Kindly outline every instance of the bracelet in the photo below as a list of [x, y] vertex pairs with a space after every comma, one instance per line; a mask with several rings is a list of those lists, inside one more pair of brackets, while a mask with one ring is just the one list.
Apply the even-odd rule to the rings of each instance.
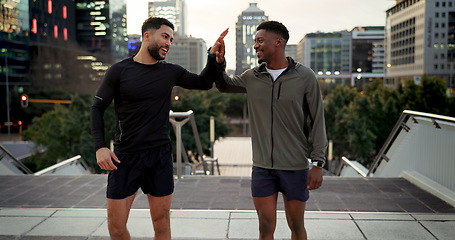
[[216, 55], [211, 53], [210, 52], [211, 48], [209, 48], [207, 52], [209, 56], [209, 57], [216, 58]]

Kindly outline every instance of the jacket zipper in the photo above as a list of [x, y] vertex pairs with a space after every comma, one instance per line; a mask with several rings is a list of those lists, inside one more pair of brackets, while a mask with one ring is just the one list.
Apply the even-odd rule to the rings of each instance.
[[275, 82], [273, 82], [272, 85], [272, 91], [271, 96], [272, 94], [271, 101], [271, 168], [273, 168], [274, 164], [273, 154], [274, 150], [274, 145], [273, 128], [273, 108], [274, 96], [274, 92]]
[[280, 94], [281, 90], [282, 82], [280, 82], [278, 90], [278, 94], [277, 99], [278, 101], [280, 98]]

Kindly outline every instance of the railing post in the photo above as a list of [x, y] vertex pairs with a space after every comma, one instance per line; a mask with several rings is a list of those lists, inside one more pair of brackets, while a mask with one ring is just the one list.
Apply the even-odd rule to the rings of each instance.
[[[182, 147], [181, 132], [181, 128], [185, 123], [189, 121], [191, 116], [192, 116], [193, 112], [191, 110], [185, 113], [177, 113], [173, 114], [171, 110], [169, 121], [175, 126], [176, 138], [176, 153], [177, 173], [177, 178], [181, 178], [182, 175], [181, 170], [182, 172], [181, 166], [182, 168]], [[174, 118], [176, 117], [185, 117], [185, 119], [181, 121], [176, 121]]]

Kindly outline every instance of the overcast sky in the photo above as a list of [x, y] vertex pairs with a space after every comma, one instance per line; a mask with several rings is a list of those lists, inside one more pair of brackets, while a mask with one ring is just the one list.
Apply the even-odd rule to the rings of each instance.
[[[259, 0], [255, 1], [251, 0], [186, 0], [187, 8], [187, 33], [195, 37], [204, 39], [208, 47], [212, 46], [216, 39], [223, 30], [229, 27], [230, 31], [226, 39], [226, 57], [229, 69], [235, 69], [235, 24], [240, 13], [248, 8], [250, 2], [256, 2], [258, 7], [265, 12], [269, 19], [281, 22], [288, 28], [290, 35], [289, 44], [296, 44], [308, 33], [320, 31], [325, 32], [349, 30], [357, 26], [385, 26], [385, 11], [395, 5], [395, 0]], [[147, 18], [147, 8], [149, 0], [127, 0], [127, 18], [128, 34], [140, 34], [141, 23]]]

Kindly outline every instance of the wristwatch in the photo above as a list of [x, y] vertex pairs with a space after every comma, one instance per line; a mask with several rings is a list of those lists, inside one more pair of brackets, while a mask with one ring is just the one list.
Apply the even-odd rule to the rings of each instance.
[[324, 166], [324, 162], [322, 161], [314, 161], [313, 160], [312, 165], [316, 167], [323, 168]]

